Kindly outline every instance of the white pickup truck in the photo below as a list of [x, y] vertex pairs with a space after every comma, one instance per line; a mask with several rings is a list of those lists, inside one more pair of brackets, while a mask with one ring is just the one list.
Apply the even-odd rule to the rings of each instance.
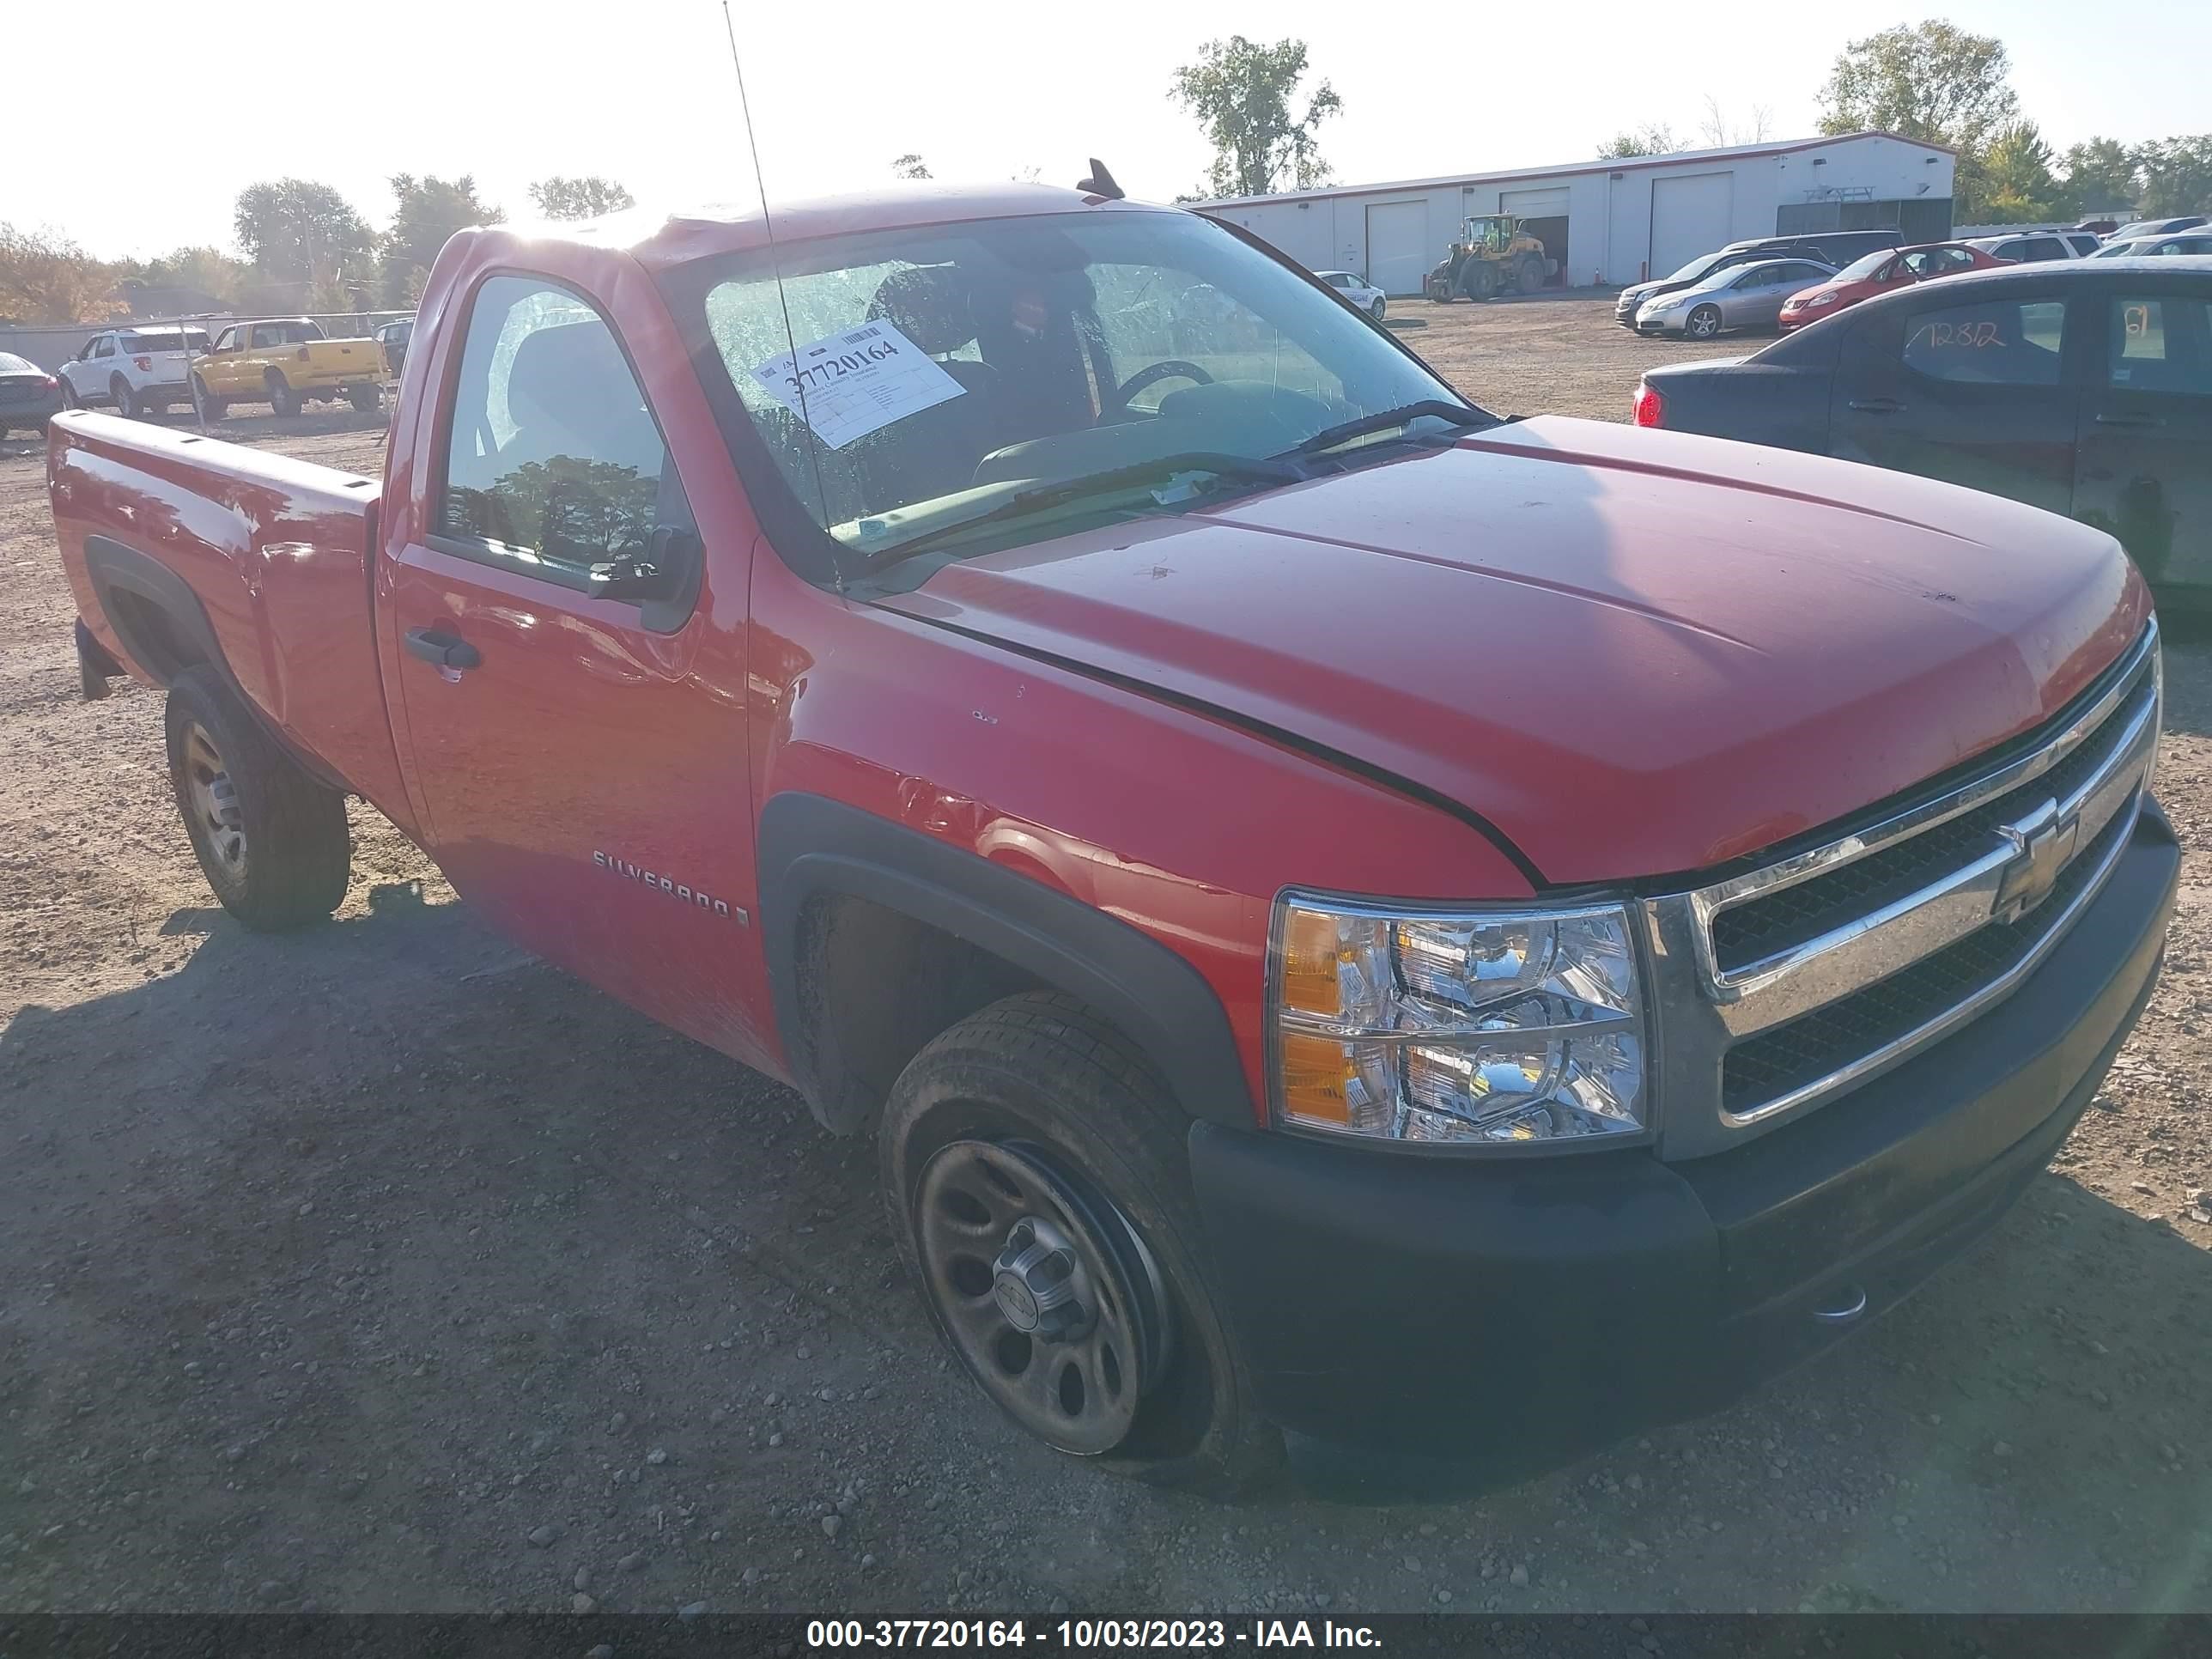
[[110, 404], [128, 419], [163, 413], [170, 404], [190, 403], [189, 358], [208, 351], [210, 341], [205, 330], [196, 326], [155, 325], [113, 329], [92, 336], [77, 355], [58, 370], [65, 404], [71, 408]]

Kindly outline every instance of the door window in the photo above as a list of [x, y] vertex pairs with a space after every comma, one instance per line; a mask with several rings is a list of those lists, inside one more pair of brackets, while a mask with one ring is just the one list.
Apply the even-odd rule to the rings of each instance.
[[1920, 312], [1908, 319], [1902, 359], [1908, 368], [1935, 379], [1967, 384], [2057, 386], [2064, 306], [2060, 300], [1999, 300]]
[[2112, 386], [2133, 391], [2212, 396], [2212, 301], [2122, 295], [2109, 301], [2107, 375]]
[[94, 358], [103, 359], [114, 355], [115, 343], [112, 336], [101, 336], [95, 341], [91, 355]]
[[592, 305], [571, 291], [523, 276], [493, 276], [474, 299], [449, 416], [445, 471], [432, 518], [438, 533], [465, 556], [487, 558], [580, 589], [592, 586], [592, 566], [645, 560], [650, 550], [670, 594], [685, 589], [696, 549], [694, 537], [656, 538], [655, 530], [690, 531], [693, 522], [654, 417], [611, 327]]
[[1751, 289], [1771, 285], [1780, 280], [1778, 273], [1783, 267], [1774, 264], [1763, 264], [1752, 267], [1735, 279], [1730, 286], [1737, 289]]
[[236, 344], [237, 329], [234, 325], [222, 330], [216, 338], [212, 349], [216, 352], [228, 351]]

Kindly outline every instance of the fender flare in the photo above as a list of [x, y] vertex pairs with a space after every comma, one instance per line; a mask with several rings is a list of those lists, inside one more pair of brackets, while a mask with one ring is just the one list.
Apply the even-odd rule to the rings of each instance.
[[[230, 693], [283, 753], [315, 781], [345, 793], [349, 787], [317, 758], [301, 750], [244, 690], [228, 661], [199, 597], [182, 577], [155, 558], [106, 535], [93, 533], [84, 538], [85, 571], [103, 617], [131, 660], [165, 690], [183, 669], [204, 662], [219, 676]], [[197, 655], [185, 659], [138, 627], [129, 608], [112, 605], [110, 596], [118, 590], [131, 593], [155, 609], [174, 626]]]
[[923, 833], [828, 797], [790, 791], [772, 797], [761, 813], [757, 837], [763, 939], [778, 1030], [803, 1091], [813, 1101], [801, 1032], [805, 1019], [799, 986], [799, 922], [811, 900], [830, 895], [865, 899], [955, 936], [1086, 1002], [1127, 1035], [1158, 1069], [1180, 1105], [1194, 1117], [1249, 1129], [1255, 1121], [1252, 1098], [1226, 1012], [1209, 984], [1186, 959], [1133, 927], [1048, 885]]

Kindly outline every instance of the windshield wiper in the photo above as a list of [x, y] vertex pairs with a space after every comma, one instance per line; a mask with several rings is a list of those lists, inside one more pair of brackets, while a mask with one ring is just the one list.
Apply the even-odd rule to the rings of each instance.
[[1497, 423], [1497, 417], [1473, 406], [1430, 399], [1354, 418], [1322, 429], [1273, 459], [1285, 460], [1316, 453], [1358, 437], [1408, 424], [1420, 417], [1435, 417], [1458, 427], [1486, 426]]
[[1129, 465], [1062, 482], [1022, 489], [977, 514], [931, 529], [889, 545], [871, 563], [871, 568], [883, 569], [910, 555], [982, 526], [1022, 516], [1042, 508], [1128, 488], [1163, 475], [1198, 474], [1278, 484], [1305, 482], [1311, 475], [1308, 469], [1284, 457], [1257, 458], [1210, 452], [1187, 452]]

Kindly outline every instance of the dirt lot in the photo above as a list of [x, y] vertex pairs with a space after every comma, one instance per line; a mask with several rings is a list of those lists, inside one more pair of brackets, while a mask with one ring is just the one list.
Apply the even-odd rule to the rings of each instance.
[[[248, 937], [211, 905], [166, 794], [157, 700], [138, 690], [80, 703], [37, 452], [20, 439], [0, 451], [0, 1609], [763, 1609], [1390, 1610], [2212, 1607], [2206, 1521], [2212, 1504], [2211, 1230], [2191, 1195], [2212, 1182], [2206, 1122], [2207, 860], [2193, 851], [2163, 988], [2110, 1085], [2048, 1175], [1991, 1239], [1864, 1338], [1726, 1413], [1475, 1498], [1374, 1508], [1302, 1498], [1228, 1510], [1115, 1484], [1023, 1442], [940, 1358], [881, 1225], [868, 1146], [825, 1139], [792, 1095], [668, 1034], [490, 937], [396, 832], [357, 808], [356, 881], [336, 924], [289, 941]], [[1613, 329], [1600, 302], [1402, 307], [1409, 338], [1494, 407], [1622, 417], [1637, 367], [1683, 353]], [[2212, 647], [2173, 642], [2162, 793], [2192, 848], [2212, 830]], [[234, 422], [234, 434], [362, 471], [381, 464], [374, 434], [331, 416]]]

